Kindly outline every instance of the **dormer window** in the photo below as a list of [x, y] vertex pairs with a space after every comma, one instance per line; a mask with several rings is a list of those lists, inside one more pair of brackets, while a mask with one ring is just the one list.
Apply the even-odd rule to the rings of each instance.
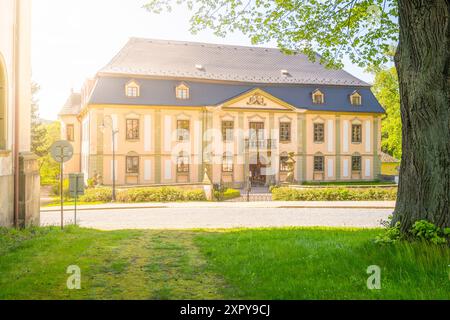
[[356, 91], [354, 91], [350, 96], [350, 101], [352, 105], [361, 105], [362, 103], [362, 98], [360, 94]]
[[324, 102], [324, 95], [321, 91], [317, 89], [312, 94], [312, 100], [314, 104], [323, 104]]
[[134, 81], [132, 81], [128, 83], [125, 88], [125, 92], [127, 97], [139, 97], [140, 95], [140, 86]]
[[183, 84], [181, 84], [176, 87], [176, 98], [178, 99], [185, 100], [189, 99], [189, 87]]

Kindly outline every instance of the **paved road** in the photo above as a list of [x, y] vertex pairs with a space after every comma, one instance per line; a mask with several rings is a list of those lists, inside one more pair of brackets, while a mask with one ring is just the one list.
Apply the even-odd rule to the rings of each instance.
[[[380, 227], [380, 220], [386, 220], [393, 210], [387, 209], [298, 208], [247, 208], [243, 207], [225, 208], [153, 208], [131, 209], [101, 210], [89, 210], [79, 211], [77, 215], [78, 224], [85, 227], [103, 230], [134, 229], [178, 229], [211, 228], [264, 227], [311, 226], [373, 227]], [[60, 225], [60, 220], [59, 212], [41, 212], [41, 225]], [[73, 211], [65, 211], [65, 223], [73, 223]]]

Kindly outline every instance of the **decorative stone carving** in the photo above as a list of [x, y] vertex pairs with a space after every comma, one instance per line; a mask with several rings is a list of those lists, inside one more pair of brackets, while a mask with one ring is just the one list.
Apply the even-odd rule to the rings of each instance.
[[250, 97], [248, 103], [247, 101], [247, 105], [253, 105], [266, 106], [265, 99], [262, 95], [256, 93]]

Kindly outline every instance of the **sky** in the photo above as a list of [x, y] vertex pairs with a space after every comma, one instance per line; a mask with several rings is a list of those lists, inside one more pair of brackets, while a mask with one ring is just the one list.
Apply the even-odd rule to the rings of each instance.
[[[141, 7], [147, 0], [32, 0], [32, 78], [41, 88], [38, 95], [40, 115], [42, 119], [56, 120], [58, 112], [66, 100], [72, 88], [78, 92], [85, 80], [92, 77], [116, 55], [119, 50], [123, 47], [130, 37], [139, 37], [172, 40], [193, 41], [239, 45], [251, 45], [250, 40], [240, 33], [231, 34], [224, 38], [215, 37], [209, 29], [193, 36], [189, 31], [189, 20], [191, 13], [183, 6], [177, 7], [170, 13], [152, 14]], [[373, 82], [373, 76], [345, 60], [345, 70], [359, 78], [368, 82]], [[273, 43], [263, 44], [268, 47], [274, 47]]]

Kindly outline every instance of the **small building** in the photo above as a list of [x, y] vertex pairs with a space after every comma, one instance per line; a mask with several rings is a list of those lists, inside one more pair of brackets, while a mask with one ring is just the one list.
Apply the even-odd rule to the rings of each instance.
[[388, 154], [383, 152], [380, 153], [381, 169], [381, 174], [384, 176], [398, 176], [399, 174], [400, 160], [399, 160]]
[[75, 157], [66, 166], [65, 172], [80, 171], [87, 177], [101, 176], [104, 185], [111, 185], [114, 175], [117, 185], [175, 185], [201, 183], [206, 169], [213, 183], [223, 182], [234, 187], [241, 187], [249, 180], [254, 184], [267, 185], [293, 179], [297, 182], [310, 181], [376, 180], [380, 173], [381, 131], [381, 117], [385, 112], [372, 93], [370, 85], [342, 70], [329, 70], [319, 63], [309, 61], [305, 55], [284, 55], [279, 49], [132, 38], [119, 53], [86, 84], [79, 93], [73, 93], [60, 114], [63, 138], [74, 143]]

